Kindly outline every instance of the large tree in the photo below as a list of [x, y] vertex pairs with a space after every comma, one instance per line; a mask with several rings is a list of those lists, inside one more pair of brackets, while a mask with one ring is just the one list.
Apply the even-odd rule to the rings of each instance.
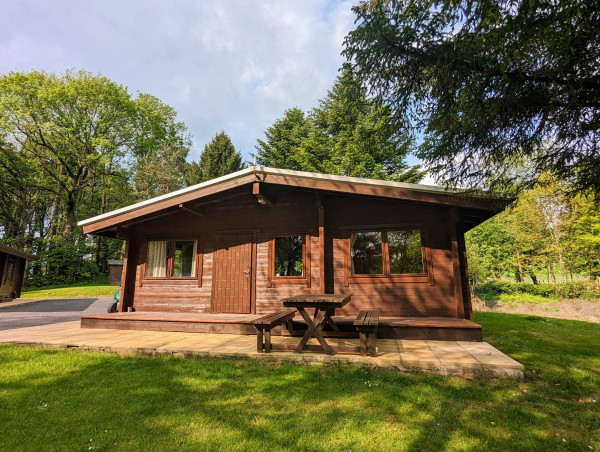
[[[448, 0], [418, 1], [371, 0], [356, 6], [357, 26], [346, 38], [344, 52], [354, 69], [378, 96], [379, 100], [393, 107], [396, 122], [412, 125], [413, 135], [424, 134], [418, 153], [433, 171], [452, 184], [497, 186], [532, 185], [546, 172], [574, 182], [573, 189], [600, 194], [600, 153], [598, 149], [600, 121], [600, 2], [585, 0]], [[514, 162], [520, 163], [520, 170], [514, 171]]]
[[[135, 98], [130, 95], [125, 87], [106, 78], [81, 71], [68, 71], [60, 76], [35, 71], [28, 73], [11, 73], [0, 77], [0, 169], [3, 184], [11, 189], [1, 196], [0, 221], [4, 227], [3, 240], [15, 237], [19, 246], [23, 244], [24, 228], [29, 230], [29, 236], [50, 237], [61, 235], [63, 247], [81, 238], [81, 231], [74, 226], [78, 217], [93, 215], [132, 202], [130, 179], [143, 180], [147, 189], [140, 197], [149, 196], [171, 188], [160, 185], [164, 176], [159, 173], [159, 181], [146, 181], [152, 162], [163, 159], [162, 170], [171, 170], [170, 160], [178, 161], [183, 175], [189, 139], [186, 134], [184, 125], [176, 122], [174, 111], [151, 96], [140, 94]], [[172, 188], [178, 188], [182, 183], [175, 181]], [[36, 228], [35, 235], [32, 231], [32, 222]]]
[[345, 66], [330, 91], [308, 115], [298, 108], [287, 110], [282, 118], [277, 120], [265, 133], [267, 139], [258, 141], [258, 163], [283, 168], [351, 176], [412, 182], [419, 181], [422, 175], [418, 167], [410, 168], [406, 162], [410, 140], [406, 137], [404, 129], [392, 123], [389, 108], [375, 104], [374, 100], [368, 97], [366, 90], [349, 68]]
[[206, 145], [200, 157], [199, 162], [192, 162], [188, 170], [188, 184], [195, 184], [238, 171], [244, 168], [244, 164], [241, 154], [237, 152], [229, 136], [222, 130]]
[[306, 115], [304, 111], [296, 107], [285, 111], [283, 117], [276, 120], [265, 132], [265, 140], [259, 139], [256, 147], [257, 151], [257, 160], [259, 164], [272, 167], [296, 170], [310, 170], [307, 160], [307, 154], [305, 145], [310, 136], [315, 133], [314, 126], [310, 118]]

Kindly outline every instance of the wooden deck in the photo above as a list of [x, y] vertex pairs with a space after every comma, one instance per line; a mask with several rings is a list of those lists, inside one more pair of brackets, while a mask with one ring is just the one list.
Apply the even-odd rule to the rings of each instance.
[[[142, 312], [120, 313], [81, 316], [81, 328], [89, 328], [160, 331], [227, 334], [255, 335], [256, 331], [251, 322], [263, 315], [241, 314], [221, 314], [146, 311]], [[434, 317], [383, 317], [379, 321], [378, 338], [387, 339], [433, 340], [450, 341], [482, 341], [482, 327], [476, 323], [465, 319]], [[346, 335], [354, 331], [354, 316], [336, 316], [332, 319]], [[294, 335], [303, 333], [306, 326], [302, 318], [296, 317], [294, 321]], [[288, 331], [282, 331], [279, 326], [272, 330], [274, 335], [289, 335]], [[335, 336], [334, 332], [329, 333], [324, 335]]]

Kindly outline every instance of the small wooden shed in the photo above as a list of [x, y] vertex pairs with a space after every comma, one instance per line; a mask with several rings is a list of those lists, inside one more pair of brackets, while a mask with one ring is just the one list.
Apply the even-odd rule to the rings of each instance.
[[282, 298], [304, 294], [352, 294], [352, 301], [335, 315], [352, 316], [363, 310], [377, 310], [389, 325], [422, 327], [424, 337], [441, 337], [426, 332], [447, 324], [473, 326], [467, 269], [464, 232], [501, 211], [509, 201], [478, 194], [446, 191], [440, 187], [303, 172], [263, 167], [253, 167], [82, 221], [84, 232], [127, 240], [123, 270], [120, 311], [134, 310], [140, 319], [143, 313], [155, 313], [146, 319], [175, 318], [191, 326], [191, 320], [247, 318], [280, 310]]
[[9, 301], [20, 296], [25, 273], [26, 264], [27, 260], [34, 260], [37, 256], [4, 245], [0, 245], [0, 301]]

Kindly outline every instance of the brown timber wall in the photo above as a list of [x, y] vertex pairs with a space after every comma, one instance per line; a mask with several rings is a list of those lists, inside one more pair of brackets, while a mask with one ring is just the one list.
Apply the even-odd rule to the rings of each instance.
[[[378, 309], [382, 315], [457, 317], [457, 308], [454, 296], [454, 279], [447, 207], [413, 202], [364, 197], [322, 194], [325, 220], [325, 288], [328, 293], [353, 293], [353, 302], [337, 314], [350, 315], [362, 309]], [[253, 307], [254, 313], [266, 313], [281, 309], [280, 299], [287, 296], [321, 292], [318, 226], [318, 210], [315, 193], [283, 190], [277, 194], [276, 206], [272, 207], [261, 206], [251, 194], [207, 207], [207, 215], [202, 217], [185, 211], [179, 212], [136, 225], [135, 232], [143, 241], [154, 238], [200, 238], [203, 244], [202, 273], [201, 282], [151, 282], [139, 280], [147, 249], [142, 244], [138, 258], [134, 304], [136, 311], [148, 311], [211, 312], [211, 291], [213, 272], [213, 254], [216, 238], [218, 233], [253, 232], [256, 238], [256, 260], [253, 264], [256, 272]], [[405, 282], [344, 284], [344, 238], [347, 231], [359, 228], [412, 225], [426, 225], [424, 243], [428, 245], [433, 275], [427, 282]], [[310, 287], [305, 283], [279, 285], [268, 288], [268, 241], [273, 233], [308, 233], [310, 237]]]

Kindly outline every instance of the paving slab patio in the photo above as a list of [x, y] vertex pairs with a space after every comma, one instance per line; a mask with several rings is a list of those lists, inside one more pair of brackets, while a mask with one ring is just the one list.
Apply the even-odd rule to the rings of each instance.
[[[444, 375], [453, 375], [469, 377], [502, 377], [520, 380], [524, 377], [522, 365], [486, 342], [437, 341], [382, 339], [377, 340], [377, 357], [363, 357], [353, 354], [338, 354], [331, 356], [316, 352], [295, 353], [279, 351], [268, 354], [256, 352], [256, 336], [244, 335], [103, 329], [82, 329], [79, 322], [64, 323], [13, 329], [0, 332], [0, 343], [74, 348], [126, 353], [193, 355], [215, 357], [243, 357], [278, 362], [320, 363], [335, 362], [346, 362], [397, 369], [402, 371], [423, 370]], [[329, 338], [331, 345], [358, 346], [358, 339], [339, 339]], [[275, 336], [271, 339], [274, 344], [297, 344], [300, 338]], [[308, 344], [318, 344], [314, 338]]]

